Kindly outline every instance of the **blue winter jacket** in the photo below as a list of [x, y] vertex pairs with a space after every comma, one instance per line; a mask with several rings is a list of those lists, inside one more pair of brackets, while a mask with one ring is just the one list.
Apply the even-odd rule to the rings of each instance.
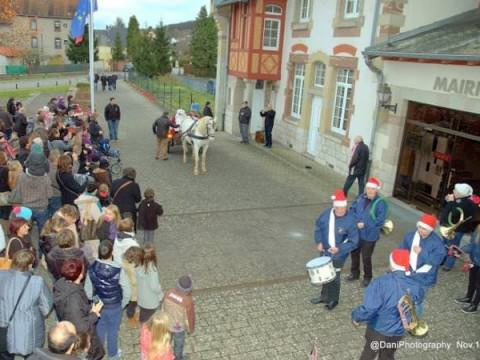
[[120, 278], [121, 268], [104, 263], [97, 260], [89, 267], [89, 277], [95, 291], [95, 293], [102, 301], [106, 306], [122, 303], [122, 289], [120, 285]]
[[[420, 239], [420, 246], [423, 250], [418, 254], [417, 263], [417, 270], [425, 264], [431, 265], [433, 267], [426, 273], [417, 273], [412, 271], [412, 278], [418, 281], [423, 287], [430, 287], [437, 283], [437, 274], [440, 266], [447, 254], [443, 241], [439, 235], [433, 231], [432, 231], [428, 237]], [[400, 246], [403, 249], [411, 250], [411, 247], [415, 233], [415, 230], [406, 234]]]
[[349, 254], [358, 247], [359, 237], [356, 220], [352, 213], [348, 212], [342, 217], [335, 216], [335, 238], [336, 246], [339, 250], [335, 255], [328, 252], [330, 246], [328, 242], [328, 236], [329, 220], [331, 208], [329, 208], [324, 210], [320, 217], [316, 220], [315, 239], [316, 244], [323, 243], [324, 255], [330, 257], [334, 260], [345, 261]]
[[[380, 237], [380, 231], [386, 219], [388, 211], [388, 207], [385, 201], [378, 195], [365, 207], [367, 200], [368, 200], [366, 194], [361, 194], [352, 204], [350, 210], [356, 218], [357, 223], [363, 222], [365, 227], [359, 230], [360, 239], [367, 241], [377, 241]], [[376, 202], [375, 211], [375, 219], [371, 216], [372, 205]]]
[[471, 239], [470, 243], [462, 247], [462, 250], [466, 253], [468, 253], [474, 265], [479, 266], [480, 266], [480, 233], [478, 232], [474, 232]]
[[395, 271], [381, 276], [373, 280], [365, 291], [363, 304], [359, 306], [352, 311], [352, 320], [359, 323], [366, 322], [368, 327], [386, 336], [400, 336], [404, 335], [405, 331], [403, 327], [397, 305], [401, 297], [406, 294], [410, 294], [414, 303], [421, 303], [425, 295], [423, 287], [415, 280], [401, 271]]

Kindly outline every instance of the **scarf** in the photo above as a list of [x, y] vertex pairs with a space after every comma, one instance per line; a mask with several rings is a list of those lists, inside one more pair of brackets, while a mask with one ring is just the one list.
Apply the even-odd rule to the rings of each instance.
[[335, 234], [335, 217], [334, 210], [332, 207], [329, 218], [328, 237], [328, 242], [331, 248], [332, 247], [336, 247]]
[[414, 247], [420, 245], [420, 236], [417, 230], [414, 235], [410, 251], [410, 265], [414, 272], [415, 271], [417, 270], [417, 268], [418, 254], [414, 251]]

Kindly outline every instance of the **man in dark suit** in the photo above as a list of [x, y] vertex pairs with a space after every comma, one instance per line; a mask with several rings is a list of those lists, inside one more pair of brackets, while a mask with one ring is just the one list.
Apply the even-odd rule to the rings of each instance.
[[358, 179], [359, 193], [359, 197], [364, 191], [365, 181], [365, 177], [367, 169], [369, 157], [369, 149], [367, 145], [363, 142], [363, 138], [360, 136], [356, 136], [354, 139], [354, 147], [352, 151], [352, 156], [349, 163], [349, 172], [343, 188], [346, 197], [350, 188], [353, 184], [356, 178]]

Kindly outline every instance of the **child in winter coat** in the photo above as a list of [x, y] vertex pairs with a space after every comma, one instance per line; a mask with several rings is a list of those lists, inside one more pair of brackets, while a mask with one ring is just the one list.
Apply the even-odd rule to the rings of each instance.
[[134, 227], [133, 222], [131, 218], [126, 218], [119, 221], [118, 226], [118, 231], [117, 236], [114, 242], [113, 253], [113, 260], [120, 264], [122, 263], [124, 253], [131, 247], [134, 246], [139, 247], [139, 245], [135, 238]]
[[121, 216], [118, 207], [114, 205], [110, 205], [104, 209], [104, 213], [100, 218], [97, 227], [97, 236], [100, 241], [105, 240], [109, 240], [113, 243], [117, 237], [118, 231], [118, 225], [121, 219]]
[[127, 321], [129, 325], [133, 327], [138, 325], [138, 316], [136, 316], [137, 300], [137, 282], [135, 270], [139, 265], [140, 267], [144, 254], [142, 247], [132, 246], [125, 252], [123, 256], [122, 267], [127, 275], [131, 290], [131, 298], [129, 303], [126, 309]]
[[163, 292], [159, 280], [158, 273], [156, 252], [154, 247], [151, 243], [144, 246], [144, 254], [141, 265], [135, 269], [137, 281], [137, 301], [140, 308], [140, 313], [139, 320], [142, 324], [148, 321], [159, 307], [163, 296]]
[[174, 356], [171, 345], [171, 335], [169, 330], [170, 318], [165, 312], [158, 312], [144, 325], [142, 327], [140, 335], [140, 342], [141, 360], [174, 360]]
[[143, 238], [144, 244], [153, 243], [155, 236], [155, 231], [158, 227], [158, 217], [163, 214], [163, 210], [162, 206], [155, 201], [155, 192], [151, 189], [147, 189], [144, 194], [145, 199], [140, 203], [138, 213], [138, 227], [143, 230]]

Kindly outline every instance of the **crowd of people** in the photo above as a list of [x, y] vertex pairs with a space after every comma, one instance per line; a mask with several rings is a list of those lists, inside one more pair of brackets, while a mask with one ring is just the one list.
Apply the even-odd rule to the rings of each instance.
[[[163, 207], [156, 201], [154, 189], [146, 189], [142, 196], [135, 169], [127, 167], [120, 178], [114, 179], [109, 166], [109, 150], [105, 153], [101, 145], [106, 140], [94, 114], [83, 112], [70, 95], [65, 103], [62, 97], [54, 98], [32, 118], [27, 118], [22, 104], [11, 97], [5, 110], [0, 108], [0, 254], [0, 359], [12, 359], [16, 356], [35, 359], [96, 359], [121, 357], [119, 346], [119, 330], [124, 311], [129, 326], [140, 327], [139, 333], [141, 358], [151, 360], [182, 360], [186, 332], [194, 332], [195, 316], [192, 294], [192, 279], [188, 276], [179, 277], [175, 288], [163, 292], [160, 282], [158, 264], [154, 242], [159, 216], [163, 215]], [[45, 320], [49, 316], [58, 321], [48, 332], [47, 347], [43, 349], [45, 338]]]
[[118, 78], [117, 74], [114, 73], [109, 75], [103, 74], [99, 75], [98, 73], [94, 74], [94, 80], [95, 90], [98, 90], [98, 83], [100, 82], [102, 89], [103, 92], [108, 91], [116, 91], [116, 89]]
[[[363, 262], [363, 279], [361, 284], [365, 289], [363, 303], [352, 311], [352, 322], [356, 327], [363, 323], [367, 325], [365, 336], [366, 342], [360, 359], [394, 359], [394, 353], [399, 347], [398, 343], [408, 331], [412, 336], [424, 336], [428, 330], [424, 317], [424, 301], [429, 291], [437, 282], [439, 268], [447, 272], [453, 268], [458, 257], [463, 259], [462, 271], [469, 272], [469, 280], [465, 296], [454, 299], [464, 313], [471, 314], [479, 311], [480, 297], [480, 226], [478, 222], [479, 202], [470, 185], [463, 183], [456, 184], [452, 193], [446, 196], [444, 205], [439, 214], [439, 219], [434, 215], [425, 213], [419, 218], [414, 230], [406, 233], [402, 242], [390, 253], [390, 272], [373, 279], [372, 258], [374, 250], [388, 216], [388, 202], [380, 195], [381, 181], [371, 176], [366, 183], [364, 193], [360, 177], [358, 182], [362, 191], [349, 208], [344, 190], [337, 189], [332, 196], [334, 206], [324, 210], [316, 221], [315, 240], [318, 251], [324, 256], [307, 264], [307, 268], [317, 270], [328, 265], [332, 267], [333, 276], [318, 280], [314, 270], [311, 274], [313, 284], [322, 285], [320, 295], [311, 299], [312, 304], [324, 304], [327, 310], [332, 310], [338, 305], [340, 297], [340, 274], [347, 258], [351, 255], [351, 269], [347, 280], [352, 282], [361, 279], [360, 258]], [[364, 166], [357, 158], [351, 169], [346, 185], [347, 189], [361, 171], [355, 173], [355, 166]], [[435, 230], [439, 222], [442, 227], [438, 234]], [[361, 143], [361, 138], [357, 138], [357, 145]]]

